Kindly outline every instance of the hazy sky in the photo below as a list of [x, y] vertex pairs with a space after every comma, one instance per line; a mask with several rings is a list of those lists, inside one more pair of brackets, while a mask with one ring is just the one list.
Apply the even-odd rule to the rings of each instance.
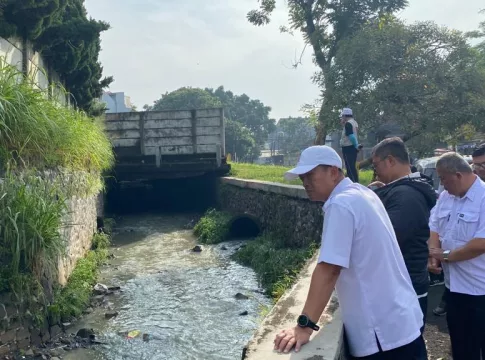
[[[258, 0], [85, 0], [89, 16], [109, 22], [113, 28], [103, 34], [101, 60], [106, 75], [113, 75], [115, 79], [109, 90], [125, 92], [140, 109], [145, 103], [152, 104], [161, 94], [184, 86], [201, 87], [217, 87], [221, 85], [237, 94], [245, 93], [252, 98], [258, 98], [273, 109], [271, 116], [275, 118], [298, 115], [302, 104], [313, 102], [319, 95], [318, 88], [310, 81], [315, 68], [311, 61], [311, 51], [307, 50], [300, 67], [295, 70], [290, 67], [305, 45], [298, 33], [294, 37], [279, 32], [279, 26], [286, 23], [287, 15], [283, 0], [276, 1], [279, 6], [270, 25], [265, 27], [255, 27], [247, 22], [246, 13], [258, 5]], [[485, 16], [477, 14], [485, 5], [482, 0], [409, 0], [409, 7], [399, 15], [408, 21], [429, 20], [461, 30], [474, 30]]]

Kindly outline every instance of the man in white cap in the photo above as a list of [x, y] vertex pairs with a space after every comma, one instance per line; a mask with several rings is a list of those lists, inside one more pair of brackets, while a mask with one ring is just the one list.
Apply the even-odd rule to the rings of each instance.
[[347, 171], [347, 175], [352, 181], [357, 182], [359, 181], [359, 176], [358, 171], [356, 167], [357, 155], [359, 150], [358, 135], [358, 123], [354, 120], [353, 115], [352, 109], [348, 108], [344, 108], [342, 111], [340, 116], [343, 127], [340, 143], [342, 150], [342, 154], [345, 162], [345, 166]]
[[373, 191], [344, 177], [341, 158], [333, 149], [327, 146], [313, 146], [303, 151], [297, 166], [285, 174], [286, 179], [300, 178], [311, 201], [325, 202], [323, 209], [325, 213], [321, 247], [317, 265], [312, 276], [310, 288], [305, 305], [293, 328], [281, 331], [275, 339], [275, 350], [289, 352], [294, 347], [296, 352], [309, 341], [311, 334], [319, 329], [316, 324], [336, 287], [351, 355], [355, 358], [387, 360], [427, 360], [426, 348], [420, 330], [423, 325], [423, 316], [407, 270], [389, 217], [381, 201]]

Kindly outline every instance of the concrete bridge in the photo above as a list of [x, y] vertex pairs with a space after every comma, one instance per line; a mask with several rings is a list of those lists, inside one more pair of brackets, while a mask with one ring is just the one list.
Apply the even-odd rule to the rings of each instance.
[[[229, 178], [221, 178], [218, 201], [220, 209], [235, 215], [236, 219], [251, 221], [263, 230], [274, 232], [286, 239], [289, 247], [293, 246], [304, 247], [320, 240], [323, 223], [322, 204], [310, 202], [303, 187], [258, 181]], [[299, 280], [277, 303], [268, 315], [243, 351], [242, 360], [257, 360], [287, 359], [296, 360], [344, 360], [348, 358], [344, 345], [343, 336], [343, 326], [336, 296], [332, 297], [319, 322], [322, 327], [320, 331], [314, 334], [309, 344], [305, 345], [299, 353], [279, 354], [273, 351], [273, 339], [280, 330], [294, 326], [303, 307], [308, 293], [312, 271], [316, 265], [316, 256], [307, 263], [301, 272]]]

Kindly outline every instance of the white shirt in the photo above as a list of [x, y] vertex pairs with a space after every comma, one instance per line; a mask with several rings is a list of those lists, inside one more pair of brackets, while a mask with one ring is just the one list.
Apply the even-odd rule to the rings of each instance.
[[409, 344], [420, 336], [420, 329], [423, 325], [423, 315], [402, 256], [391, 222], [381, 201], [373, 191], [346, 178], [339, 183], [324, 206], [325, 217], [319, 261], [341, 266], [342, 268], [336, 287], [346, 333], [348, 337], [351, 354], [356, 357], [363, 357], [379, 352], [376, 335], [383, 350], [387, 351]]
[[[478, 177], [466, 194], [462, 198], [449, 194], [446, 190], [442, 192], [434, 209], [431, 215], [429, 225], [431, 231], [438, 233], [441, 243], [442, 250], [453, 250], [465, 246], [470, 240], [478, 238], [485, 239], [485, 184]], [[442, 265], [445, 276], [445, 285], [453, 292], [461, 293], [471, 295], [485, 295], [485, 254], [484, 254], [473, 259], [461, 262], [447, 263], [443, 262]]]

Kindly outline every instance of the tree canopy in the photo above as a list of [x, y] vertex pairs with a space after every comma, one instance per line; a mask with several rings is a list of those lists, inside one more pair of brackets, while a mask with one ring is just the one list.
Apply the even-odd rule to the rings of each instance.
[[484, 54], [468, 44], [467, 38], [463, 33], [438, 26], [430, 22], [407, 25], [400, 21], [393, 19], [384, 24], [376, 22], [370, 24], [357, 33], [351, 38], [341, 42], [331, 70], [325, 77], [334, 84], [334, 90], [326, 98], [330, 107], [339, 108], [350, 104], [359, 119], [360, 126], [365, 129], [375, 129], [384, 124], [398, 124], [406, 139], [418, 137], [413, 143], [431, 147], [439, 142], [456, 143], [478, 130], [485, 130], [485, 77]]
[[313, 125], [309, 118], [297, 117], [281, 118], [277, 124], [277, 132], [279, 133], [278, 140], [278, 147], [280, 152], [286, 155], [291, 154], [299, 153], [308, 146], [311, 146], [315, 137], [315, 133]]
[[30, 41], [34, 45], [34, 49], [40, 52], [54, 71], [59, 74], [65, 85], [74, 98], [74, 104], [81, 109], [90, 112], [93, 102], [101, 96], [103, 88], [107, 87], [112, 81], [112, 77], [102, 78], [102, 67], [98, 60], [100, 49], [100, 33], [109, 29], [109, 23], [88, 19], [83, 0], [0, 0], [0, 36], [7, 37], [17, 36]]
[[[337, 110], [331, 107], [326, 100], [333, 90], [332, 82], [325, 80], [333, 65], [333, 61], [337, 53], [340, 42], [351, 37], [370, 21], [376, 19], [383, 19], [393, 13], [406, 7], [408, 0], [358, 0], [352, 1], [330, 0], [287, 0], [287, 4], [289, 15], [289, 28], [282, 27], [282, 31], [300, 31], [306, 42], [312, 47], [315, 63], [321, 70], [320, 82], [322, 89], [322, 102], [318, 117], [316, 143], [323, 144], [327, 132], [332, 129], [335, 123], [335, 114]], [[276, 0], [260, 0], [259, 9], [250, 11], [247, 15], [248, 20], [255, 25], [261, 26], [270, 22], [270, 17], [276, 6]]]
[[223, 107], [225, 111], [226, 127], [226, 152], [236, 153], [239, 160], [252, 161], [260, 155], [260, 152], [269, 135], [275, 128], [275, 121], [269, 118], [270, 107], [265, 106], [261, 101], [252, 99], [245, 94], [239, 95], [235, 95], [230, 91], [225, 91], [223, 86], [216, 89], [206, 89], [186, 87], [167, 93], [163, 94], [161, 98], [155, 101], [153, 106], [144, 105], [144, 109], [156, 111], [167, 110], [176, 110], [206, 108]]

